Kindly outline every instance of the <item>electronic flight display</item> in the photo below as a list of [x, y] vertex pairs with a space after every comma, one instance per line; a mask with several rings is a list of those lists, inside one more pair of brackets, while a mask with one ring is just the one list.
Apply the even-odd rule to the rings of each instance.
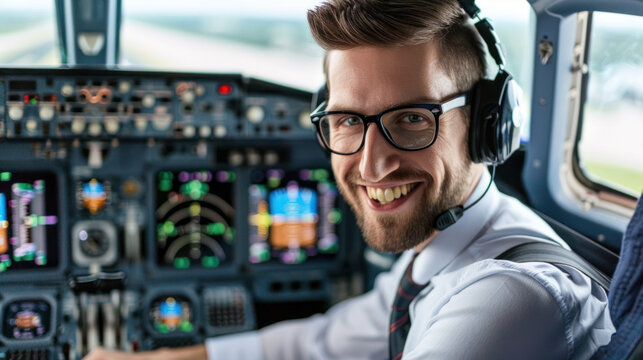
[[0, 273], [12, 270], [46, 268], [58, 267], [58, 189], [56, 176], [49, 172], [18, 172], [0, 171]]
[[168, 266], [178, 269], [185, 269], [193, 267], [216, 268], [232, 261], [233, 247], [236, 235], [233, 191], [237, 174], [233, 171], [216, 171], [199, 170], [195, 171], [161, 171], [157, 174], [156, 195], [156, 225], [157, 265]]
[[41, 299], [21, 299], [9, 303], [4, 306], [2, 330], [2, 335], [5, 339], [16, 340], [35, 340], [47, 336], [51, 330], [52, 310], [51, 306], [48, 301]]
[[287, 264], [298, 264], [315, 259], [333, 259], [339, 250], [338, 235], [338, 226], [342, 220], [342, 212], [337, 208], [338, 196], [336, 185], [332, 182], [328, 169], [306, 169], [290, 171], [279, 169], [256, 170], [251, 173], [251, 184], [249, 188], [249, 215], [250, 263], [277, 262]]
[[152, 328], [159, 334], [181, 333], [188, 334], [194, 332], [194, 314], [191, 301], [185, 297], [179, 295], [177, 296], [163, 296], [155, 298], [151, 304], [149, 317], [151, 322]]

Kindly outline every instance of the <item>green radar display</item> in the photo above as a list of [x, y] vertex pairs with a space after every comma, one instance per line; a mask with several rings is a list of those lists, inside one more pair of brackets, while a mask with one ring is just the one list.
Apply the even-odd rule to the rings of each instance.
[[237, 174], [233, 171], [216, 171], [199, 170], [195, 171], [161, 171], [157, 173], [156, 184], [156, 232], [157, 265], [165, 267], [172, 267], [179, 270], [194, 268], [217, 268], [232, 260], [233, 246], [236, 240], [234, 223], [235, 215], [233, 193]]

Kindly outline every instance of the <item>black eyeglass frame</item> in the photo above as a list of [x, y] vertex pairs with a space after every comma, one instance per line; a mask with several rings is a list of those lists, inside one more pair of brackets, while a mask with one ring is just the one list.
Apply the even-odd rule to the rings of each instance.
[[[339, 155], [351, 155], [360, 151], [363, 147], [365, 142], [365, 138], [369, 123], [375, 123], [390, 144], [399, 150], [408, 151], [417, 151], [425, 149], [431, 146], [436, 141], [439, 131], [439, 117], [443, 114], [455, 108], [464, 106], [468, 104], [469, 93], [463, 93], [441, 104], [414, 104], [398, 106], [386, 110], [376, 115], [363, 115], [355, 112], [347, 111], [320, 111], [328, 105], [326, 101], [322, 102], [310, 115], [311, 121], [315, 126], [318, 136], [326, 150]], [[429, 110], [435, 117], [435, 132], [431, 141], [426, 145], [418, 148], [410, 149], [402, 147], [396, 144], [383, 124], [382, 119], [384, 115], [390, 112], [409, 108], [421, 108]], [[361, 142], [356, 151], [345, 153], [339, 152], [332, 150], [322, 134], [320, 121], [325, 115], [342, 114], [353, 115], [361, 119], [364, 125], [364, 130]]]

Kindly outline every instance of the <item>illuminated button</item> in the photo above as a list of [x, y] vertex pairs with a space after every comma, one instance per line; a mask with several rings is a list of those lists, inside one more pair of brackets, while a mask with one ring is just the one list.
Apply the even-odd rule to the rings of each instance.
[[196, 132], [196, 131], [195, 127], [191, 125], [188, 125], [184, 127], [183, 132], [183, 136], [186, 137], [190, 138], [195, 136]]
[[214, 135], [219, 138], [224, 137], [227, 135], [227, 130], [225, 126], [223, 125], [217, 125], [214, 130]]
[[76, 134], [80, 134], [84, 132], [86, 122], [84, 117], [76, 117], [72, 120], [71, 129], [72, 133]]
[[131, 87], [131, 83], [128, 81], [121, 81], [119, 84], [119, 91], [122, 93], [126, 93], [130, 91]]
[[45, 121], [49, 121], [54, 117], [55, 113], [54, 107], [50, 106], [41, 106], [39, 110], [39, 116], [41, 120]]
[[199, 127], [199, 133], [200, 137], [208, 137], [211, 135], [212, 131], [210, 127], [206, 125]]
[[195, 90], [197, 96], [202, 96], [205, 92], [205, 87], [202, 85], [198, 85]]
[[279, 159], [279, 157], [277, 153], [273, 151], [267, 151], [264, 156], [264, 163], [267, 165], [274, 165], [278, 163]]
[[33, 119], [29, 119], [25, 124], [25, 127], [28, 132], [33, 132], [37, 130], [38, 125], [37, 121]]
[[313, 125], [310, 118], [310, 113], [306, 111], [302, 111], [299, 116], [299, 123], [301, 127], [306, 128], [311, 128], [314, 126]]
[[244, 158], [242, 154], [238, 151], [234, 150], [229, 153], [228, 157], [228, 161], [230, 165], [234, 166], [238, 166], [242, 165]]
[[143, 106], [148, 108], [153, 107], [156, 101], [156, 98], [154, 94], [147, 93], [149, 94], [145, 94], [142, 99], [142, 104]]
[[106, 116], [104, 122], [105, 129], [108, 134], [115, 134], [118, 132], [120, 125], [118, 117], [112, 116]]
[[93, 122], [89, 124], [88, 129], [88, 133], [92, 136], [98, 136], [101, 134], [102, 130], [101, 124], [96, 122]]
[[264, 118], [265, 114], [264, 109], [260, 106], [251, 106], [247, 109], [246, 114], [246, 116], [248, 120], [252, 123], [260, 123]]
[[172, 121], [172, 116], [168, 114], [156, 114], [158, 115], [153, 115], [152, 120], [152, 125], [155, 130], [162, 131], [168, 130], [170, 126]]
[[24, 114], [22, 106], [10, 106], [9, 109], [8, 114], [11, 119], [16, 121], [21, 120]]
[[69, 84], [66, 84], [62, 86], [61, 90], [61, 94], [66, 97], [69, 97], [73, 95], [74, 90], [73, 86]]
[[147, 121], [146, 117], [142, 116], [136, 116], [134, 120], [135, 128], [139, 131], [145, 131], [147, 127]]

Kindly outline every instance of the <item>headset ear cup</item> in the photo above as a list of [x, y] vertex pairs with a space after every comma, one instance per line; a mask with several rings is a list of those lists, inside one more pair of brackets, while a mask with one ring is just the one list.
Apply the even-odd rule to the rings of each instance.
[[471, 114], [469, 134], [469, 151], [472, 161], [492, 165], [497, 165], [503, 163], [519, 146], [520, 127], [521, 119], [519, 104], [520, 91], [510, 74], [501, 69], [494, 80], [482, 79], [473, 87], [471, 99]]
[[468, 142], [470, 158], [475, 163], [482, 163], [480, 151], [481, 125], [479, 124], [480, 120], [479, 112], [480, 102], [480, 88], [481, 82], [486, 80], [482, 80], [476, 83], [471, 91], [470, 98], [470, 105], [469, 128]]

